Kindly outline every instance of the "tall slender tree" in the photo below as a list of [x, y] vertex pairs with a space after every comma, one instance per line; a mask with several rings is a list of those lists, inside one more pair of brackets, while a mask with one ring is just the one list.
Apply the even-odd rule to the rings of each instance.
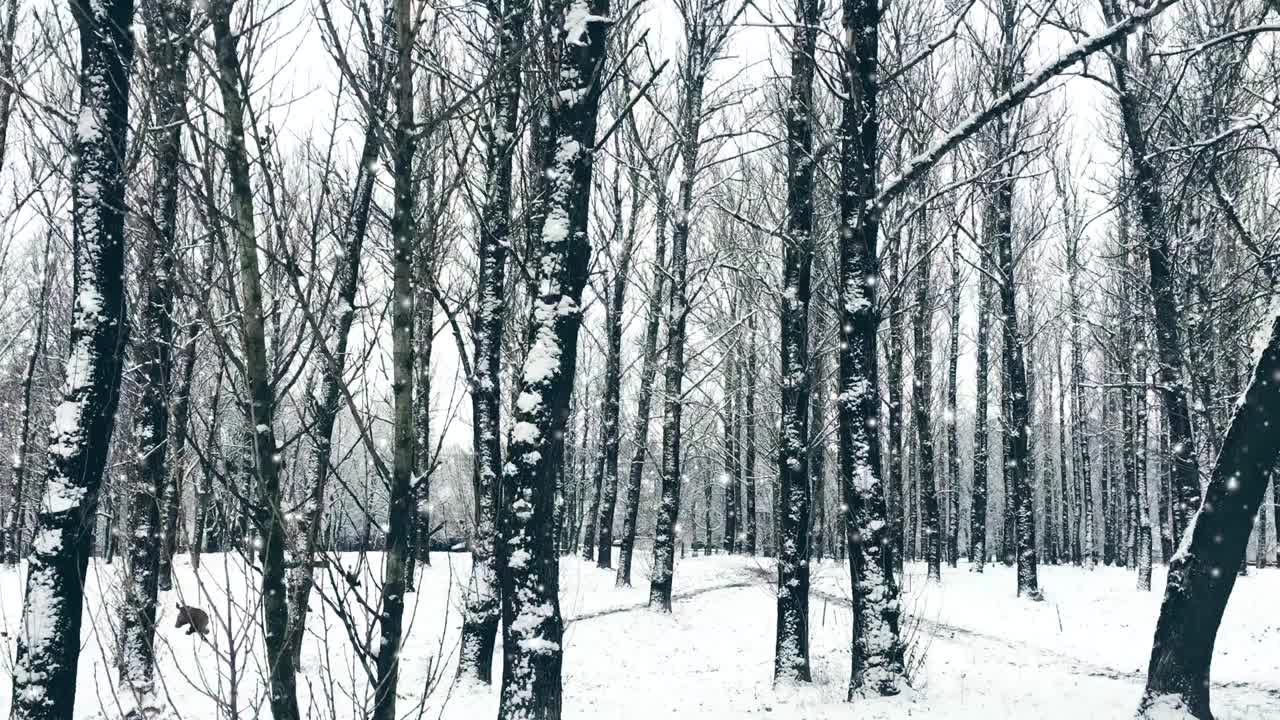
[[132, 30], [133, 0], [79, 0], [71, 6], [80, 37], [78, 121], [72, 135], [75, 162], [72, 170], [73, 292], [67, 372], [50, 437], [45, 487], [29, 561], [13, 685], [12, 716], [16, 720], [71, 720], [76, 693], [85, 577], [92, 548], [99, 493], [115, 423], [126, 333], [124, 205], [130, 74], [134, 50]]
[[465, 596], [465, 611], [457, 672], [489, 684], [500, 614], [498, 585], [496, 517], [502, 468], [500, 411], [502, 353], [505, 329], [505, 268], [510, 235], [513, 158], [518, 141], [522, 81], [521, 44], [525, 38], [526, 0], [494, 0], [488, 5], [495, 47], [492, 60], [500, 72], [489, 92], [487, 115], [483, 129], [486, 138], [485, 201], [480, 224], [478, 290], [474, 323], [473, 377], [471, 381], [473, 428], [473, 449], [476, 459], [475, 535], [470, 576]]
[[819, 10], [817, 0], [797, 0], [795, 7], [796, 24], [791, 47], [791, 81], [786, 106], [786, 134], [787, 182], [783, 253], [780, 344], [781, 350], [781, 419], [779, 444], [780, 506], [774, 510], [780, 514], [774, 682], [811, 682], [808, 623], [811, 483], [808, 455], [810, 438], [809, 417], [810, 393], [809, 321], [811, 288], [811, 265], [814, 252], [813, 144], [815, 51]]
[[154, 140], [153, 163], [154, 184], [146, 226], [141, 272], [146, 290], [133, 340], [142, 390], [135, 419], [134, 436], [137, 440], [136, 483], [129, 496], [129, 573], [122, 621], [121, 678], [139, 695], [152, 693], [155, 662], [154, 639], [160, 561], [163, 551], [162, 499], [177, 497], [170, 484], [169, 449], [175, 444], [170, 431], [170, 392], [172, 385], [172, 357], [178, 190], [176, 171], [181, 159], [181, 135], [186, 116], [186, 68], [190, 42], [190, 3], [184, 0], [169, 2], [151, 0], [142, 7], [148, 24], [147, 45], [153, 86], [153, 110], [159, 132]]
[[410, 555], [409, 532], [415, 511], [412, 488], [416, 437], [413, 406], [414, 362], [413, 326], [414, 317], [413, 268], [415, 205], [414, 158], [417, 130], [414, 96], [415, 38], [420, 24], [413, 0], [394, 0], [396, 69], [394, 82], [395, 120], [391, 144], [394, 181], [391, 226], [391, 252], [393, 279], [391, 311], [392, 349], [393, 445], [384, 559], [373, 719], [396, 720], [406, 586], [408, 582], [405, 570]]
[[288, 636], [288, 611], [284, 556], [286, 536], [281, 506], [280, 457], [273, 427], [276, 400], [267, 355], [257, 231], [246, 136], [245, 110], [248, 101], [238, 48], [240, 35], [232, 30], [233, 0], [214, 0], [207, 5], [213, 31], [217, 87], [222, 100], [226, 139], [223, 148], [231, 186], [231, 206], [228, 219], [238, 260], [243, 381], [248, 393], [246, 407], [252, 454], [252, 468], [258, 495], [253, 519], [262, 541], [262, 567], [263, 621], [270, 686], [270, 706], [275, 720], [297, 720], [300, 716], [296, 694], [296, 679]]
[[591, 248], [587, 233], [598, 107], [604, 78], [598, 70], [605, 57], [610, 8], [608, 0], [571, 0], [546, 19], [553, 28], [555, 46], [549, 49], [559, 70], [550, 89], [555, 100], [544, 110], [550, 141], [539, 158], [544, 223], [532, 256], [538, 290], [527, 332], [530, 348], [521, 367], [512, 433], [503, 477], [499, 513], [499, 557], [503, 637], [503, 673], [498, 718], [506, 720], [557, 720], [561, 715], [562, 622], [559, 610], [559, 560], [555, 551], [555, 488], [564, 453], [563, 437], [576, 370], [578, 333], [582, 318], [582, 292], [586, 282]]
[[649, 602], [663, 610], [670, 611], [674, 569], [676, 527], [678, 523], [681, 488], [683, 388], [686, 360], [686, 328], [690, 309], [688, 284], [689, 238], [695, 206], [694, 188], [701, 171], [702, 131], [705, 118], [704, 97], [708, 75], [714, 63], [720, 56], [738, 15], [745, 9], [745, 2], [733, 13], [728, 12], [728, 0], [682, 0], [677, 6], [683, 22], [684, 45], [678, 83], [681, 100], [673, 129], [676, 134], [678, 190], [672, 224], [671, 260], [667, 272], [670, 284], [666, 300], [666, 354], [663, 372], [664, 391], [659, 500], [657, 511]]

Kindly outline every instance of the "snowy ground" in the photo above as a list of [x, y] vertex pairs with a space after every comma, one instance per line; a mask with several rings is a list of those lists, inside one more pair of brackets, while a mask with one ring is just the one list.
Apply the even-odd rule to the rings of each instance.
[[[817, 564], [811, 601], [813, 687], [774, 690], [771, 683], [775, 624], [769, 560], [716, 556], [678, 561], [675, 610], [670, 616], [646, 609], [647, 582], [627, 591], [614, 588], [612, 573], [571, 558], [562, 564], [562, 610], [566, 618], [565, 717], [578, 719], [723, 718], [970, 718], [1101, 719], [1131, 717], [1142, 685], [1163, 579], [1158, 567], [1152, 593], [1136, 592], [1132, 573], [1117, 569], [1040, 568], [1046, 602], [1015, 599], [1013, 573], [1001, 566], [980, 575], [945, 568], [942, 586], [926, 585], [920, 567], [909, 567], [905, 595], [914, 656], [922, 661], [912, 691], [894, 699], [859, 700], [856, 711], [843, 701], [849, 669], [848, 575], [841, 563]], [[232, 556], [206, 557], [198, 580], [184, 557], [178, 567], [178, 589], [161, 597], [159, 701], [176, 717], [209, 720], [221, 716], [265, 716], [261, 636], [254, 618], [257, 578]], [[410, 598], [411, 624], [402, 659], [400, 716], [464, 720], [495, 717], [496, 690], [452, 685], [458, 625], [458, 586], [466, 578], [466, 555], [440, 553], [418, 579], [420, 591]], [[1213, 673], [1215, 710], [1221, 720], [1280, 717], [1280, 570], [1264, 570], [1239, 579], [1219, 635]], [[370, 693], [355, 647], [366, 645], [371, 626], [354, 595], [373, 586], [367, 568], [358, 568], [365, 577], [357, 591], [336, 592], [348, 583], [333, 577], [307, 639], [298, 693], [313, 717], [364, 718]], [[120, 698], [111, 659], [118, 615], [118, 566], [95, 565], [91, 571], [76, 717], [119, 717]], [[0, 717], [7, 716], [23, 586], [17, 571], [0, 569], [0, 626], [4, 671], [0, 676]], [[202, 643], [172, 628], [178, 598], [215, 616], [212, 643]], [[357, 556], [343, 556], [349, 570], [357, 564]]]

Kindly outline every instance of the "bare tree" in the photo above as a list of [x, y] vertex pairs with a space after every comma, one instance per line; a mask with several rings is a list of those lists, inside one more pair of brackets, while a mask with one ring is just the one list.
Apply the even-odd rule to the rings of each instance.
[[84, 579], [92, 552], [94, 521], [118, 403], [126, 331], [124, 202], [126, 181], [125, 162], [129, 107], [130, 68], [133, 58], [133, 3], [129, 0], [80, 0], [71, 8], [80, 34], [79, 113], [74, 133], [73, 208], [72, 218], [75, 262], [67, 376], [50, 435], [45, 489], [29, 561], [13, 689], [13, 718], [64, 720], [72, 717], [77, 684]]

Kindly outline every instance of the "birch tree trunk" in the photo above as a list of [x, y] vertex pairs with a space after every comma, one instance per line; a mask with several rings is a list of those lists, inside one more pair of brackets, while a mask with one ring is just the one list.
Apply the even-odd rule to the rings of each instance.
[[115, 422], [126, 338], [124, 201], [126, 180], [125, 147], [128, 124], [130, 69], [133, 55], [132, 0], [79, 0], [71, 6], [80, 37], [79, 118], [73, 135], [75, 151], [72, 173], [74, 266], [69, 351], [66, 378], [50, 435], [46, 481], [29, 562], [13, 684], [12, 717], [16, 720], [70, 720], [73, 714], [80, 646], [83, 585], [92, 548], [98, 497]]

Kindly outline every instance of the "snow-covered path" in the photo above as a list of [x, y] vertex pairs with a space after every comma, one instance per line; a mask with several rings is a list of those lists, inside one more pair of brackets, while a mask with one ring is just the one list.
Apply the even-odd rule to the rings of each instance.
[[[648, 609], [644, 562], [635, 567], [636, 588], [615, 588], [613, 574], [571, 557], [562, 562], [561, 605], [565, 619], [564, 716], [571, 720], [679, 718], [780, 718], [786, 720], [869, 718], [1092, 720], [1130, 718], [1142, 686], [1163, 578], [1158, 568], [1152, 593], [1136, 592], [1132, 573], [1119, 569], [1041, 568], [1047, 601], [1036, 603], [1015, 598], [1013, 571], [996, 565], [983, 574], [945, 568], [942, 585], [925, 584], [922, 567], [908, 566], [904, 596], [912, 657], [922, 658], [912, 690], [897, 698], [844, 701], [849, 665], [848, 573], [840, 562], [815, 563], [811, 602], [813, 686], [775, 689], [772, 685], [775, 604], [772, 565], [767, 559], [719, 556], [688, 558], [677, 562], [675, 611], [668, 615]], [[207, 720], [220, 716], [214, 697], [228, 692], [227, 649], [237, 640], [240, 714], [246, 718], [261, 701], [260, 637], [251, 618], [253, 593], [239, 564], [207, 561], [200, 572], [201, 590], [185, 561], [179, 568], [179, 587], [186, 599], [203, 593], [206, 605], [235, 617], [215, 631], [214, 646], [196, 643], [168, 627], [175, 593], [162, 597], [161, 681], [177, 717]], [[402, 709], [420, 707], [423, 719], [482, 720], [496, 716], [496, 688], [451, 686], [458, 626], [458, 584], [466, 579], [467, 557], [439, 554], [433, 567], [423, 570], [412, 604], [413, 621], [403, 656]], [[1214, 668], [1214, 703], [1220, 720], [1280, 718], [1280, 570], [1264, 570], [1239, 579], [1220, 634]], [[299, 692], [315, 717], [360, 718], [361, 694], [367, 691], [346, 627], [327, 604], [318, 608], [306, 646]], [[110, 660], [111, 610], [98, 599], [88, 609], [76, 718], [118, 716]], [[11, 662], [22, 588], [16, 571], [0, 571], [0, 630]], [[114, 569], [96, 567], [89, 589], [113, 597]], [[0, 676], [0, 717], [8, 714], [11, 663]]]

